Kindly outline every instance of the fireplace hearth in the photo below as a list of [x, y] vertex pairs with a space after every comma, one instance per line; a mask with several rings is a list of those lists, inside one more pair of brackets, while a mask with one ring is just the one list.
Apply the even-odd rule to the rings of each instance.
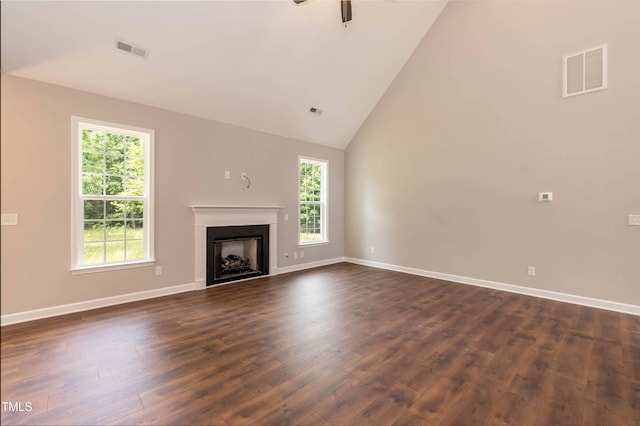
[[207, 227], [207, 260], [206, 285], [208, 286], [269, 274], [269, 225], [250, 225], [248, 226], [231, 226]]

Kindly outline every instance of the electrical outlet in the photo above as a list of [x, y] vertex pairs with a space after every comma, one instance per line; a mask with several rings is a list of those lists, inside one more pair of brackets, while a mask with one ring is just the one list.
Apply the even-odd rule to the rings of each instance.
[[284, 257], [285, 259], [289, 259], [289, 253], [284, 253]]
[[242, 174], [242, 179], [247, 179], [247, 174], [248, 173], [244, 172]]
[[631, 214], [629, 215], [628, 216], [628, 225], [635, 226], [640, 226], [640, 215], [637, 215]]
[[300, 258], [304, 258], [304, 251], [301, 250], [300, 253]]
[[529, 266], [528, 269], [528, 275], [531, 276], [536, 276], [536, 267], [532, 266]]
[[296, 259], [298, 258], [298, 253], [297, 251], [293, 253], [293, 258]]
[[161, 266], [156, 266], [155, 271], [155, 275], [158, 276], [162, 275], [163, 271], [163, 267]]
[[370, 248], [370, 254], [374, 254], [375, 252], [375, 248], [376, 247], [372, 246]]

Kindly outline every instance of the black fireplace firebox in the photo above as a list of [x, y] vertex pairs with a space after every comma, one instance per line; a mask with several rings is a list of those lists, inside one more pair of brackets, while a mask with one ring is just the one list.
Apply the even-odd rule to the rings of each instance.
[[248, 226], [229, 226], [207, 227], [207, 254], [206, 285], [210, 286], [236, 280], [269, 274], [269, 225], [250, 225]]

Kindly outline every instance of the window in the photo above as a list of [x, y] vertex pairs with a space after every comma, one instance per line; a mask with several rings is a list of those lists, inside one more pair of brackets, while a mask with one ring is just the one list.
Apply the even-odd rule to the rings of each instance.
[[299, 157], [299, 244], [303, 244], [324, 243], [328, 242], [327, 234], [327, 194], [328, 162], [326, 161]]
[[72, 270], [76, 273], [145, 265], [153, 261], [153, 131], [74, 117], [72, 121], [73, 162], [72, 187]]

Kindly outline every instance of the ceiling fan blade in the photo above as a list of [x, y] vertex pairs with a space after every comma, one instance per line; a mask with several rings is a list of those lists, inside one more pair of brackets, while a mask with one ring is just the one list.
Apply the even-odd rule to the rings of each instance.
[[342, 20], [343, 23], [346, 23], [352, 20], [352, 15], [351, 0], [341, 0], [341, 4]]

